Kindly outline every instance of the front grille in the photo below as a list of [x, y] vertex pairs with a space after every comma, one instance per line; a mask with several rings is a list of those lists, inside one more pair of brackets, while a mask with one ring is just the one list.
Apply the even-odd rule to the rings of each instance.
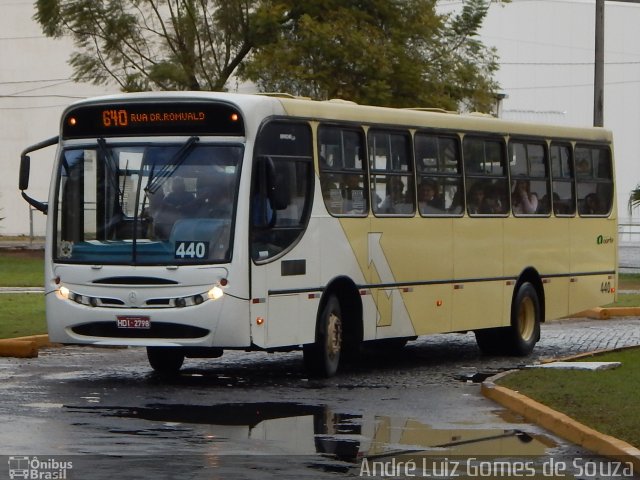
[[104, 306], [124, 306], [125, 304], [122, 300], [110, 298], [99, 298], [99, 305]]
[[98, 279], [93, 281], [94, 284], [119, 285], [132, 285], [136, 286], [145, 285], [176, 285], [178, 282], [164, 278], [133, 276], [125, 276], [123, 277], [110, 277]]
[[128, 338], [152, 338], [175, 339], [192, 339], [205, 337], [210, 331], [203, 328], [171, 323], [151, 323], [151, 328], [147, 329], [134, 329], [118, 328], [115, 321], [111, 322], [94, 322], [72, 327], [72, 331], [79, 335], [95, 337]]

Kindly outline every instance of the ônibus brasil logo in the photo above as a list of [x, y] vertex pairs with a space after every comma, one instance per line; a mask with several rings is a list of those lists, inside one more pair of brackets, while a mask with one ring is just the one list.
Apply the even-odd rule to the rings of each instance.
[[16, 479], [49, 480], [64, 480], [68, 478], [68, 471], [73, 468], [73, 462], [69, 461], [62, 461], [52, 458], [40, 459], [36, 456], [32, 457], [26, 456], [10, 456], [8, 460], [9, 476], [11, 480]]

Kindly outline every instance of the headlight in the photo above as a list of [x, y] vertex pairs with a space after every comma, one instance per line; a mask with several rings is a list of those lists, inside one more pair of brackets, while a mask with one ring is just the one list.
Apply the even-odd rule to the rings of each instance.
[[64, 286], [61, 286], [59, 289], [60, 294], [63, 298], [68, 299], [69, 299], [69, 296], [70, 292], [68, 288]]
[[219, 287], [218, 286], [214, 286], [213, 288], [208, 291], [207, 295], [209, 299], [216, 300], [222, 297], [224, 294], [223, 290]]

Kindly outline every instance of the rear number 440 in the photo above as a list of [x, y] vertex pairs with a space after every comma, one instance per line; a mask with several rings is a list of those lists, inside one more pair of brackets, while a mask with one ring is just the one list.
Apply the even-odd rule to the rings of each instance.
[[603, 293], [611, 293], [611, 282], [607, 281], [608, 282], [602, 282], [601, 285], [600, 291]]
[[203, 259], [208, 258], [208, 242], [188, 241], [176, 241], [175, 246], [175, 258], [180, 259]]

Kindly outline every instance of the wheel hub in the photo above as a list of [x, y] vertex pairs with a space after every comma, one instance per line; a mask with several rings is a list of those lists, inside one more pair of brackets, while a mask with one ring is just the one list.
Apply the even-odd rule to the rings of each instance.
[[526, 298], [521, 302], [518, 314], [518, 329], [521, 338], [526, 341], [530, 340], [535, 330], [535, 309], [534, 304], [531, 298]]
[[327, 350], [331, 358], [333, 358], [340, 353], [342, 332], [341, 331], [341, 320], [335, 313], [331, 313], [328, 318], [327, 333]]

